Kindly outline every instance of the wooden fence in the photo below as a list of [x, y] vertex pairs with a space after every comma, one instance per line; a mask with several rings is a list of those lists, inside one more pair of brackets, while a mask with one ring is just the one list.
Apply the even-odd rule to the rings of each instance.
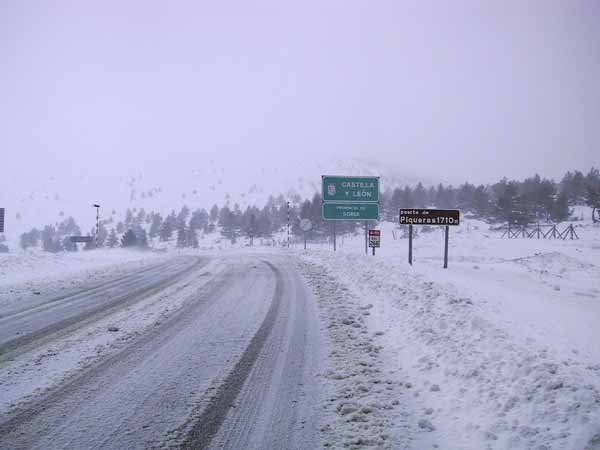
[[508, 224], [508, 226], [502, 228], [504, 231], [501, 237], [514, 238], [560, 239], [565, 240], [568, 238], [572, 239], [579, 239], [574, 226], [571, 224], [568, 226], [561, 232], [555, 224], [542, 225], [538, 223], [538, 224], [526, 226], [517, 226]]

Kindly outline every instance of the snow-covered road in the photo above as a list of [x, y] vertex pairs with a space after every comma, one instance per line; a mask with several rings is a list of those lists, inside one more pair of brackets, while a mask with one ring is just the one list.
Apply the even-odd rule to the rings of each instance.
[[181, 257], [111, 281], [56, 298], [36, 296], [0, 310], [0, 365], [0, 448], [19, 449], [107, 448], [114, 449], [181, 448], [216, 449], [281, 448], [308, 449], [318, 448], [319, 406], [322, 394], [316, 381], [321, 355], [319, 323], [314, 302], [292, 263], [280, 256], [247, 254], [212, 258]]

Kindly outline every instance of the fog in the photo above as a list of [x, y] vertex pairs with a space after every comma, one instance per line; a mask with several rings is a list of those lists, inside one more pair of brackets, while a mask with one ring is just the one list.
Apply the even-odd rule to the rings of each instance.
[[502, 176], [523, 177], [536, 172], [558, 178], [568, 169], [588, 170], [591, 165], [600, 165], [600, 27], [600, 4], [592, 0], [521, 2], [176, 2], [37, 2], [3, 1], [0, 7], [0, 103], [1, 189], [6, 192], [50, 176], [57, 178], [128, 176], [144, 172], [159, 182], [177, 179], [179, 172], [213, 164], [243, 173], [261, 167], [282, 168], [293, 178], [303, 175], [296, 161], [344, 161], [355, 157], [389, 167], [405, 175], [435, 180], [489, 182]]

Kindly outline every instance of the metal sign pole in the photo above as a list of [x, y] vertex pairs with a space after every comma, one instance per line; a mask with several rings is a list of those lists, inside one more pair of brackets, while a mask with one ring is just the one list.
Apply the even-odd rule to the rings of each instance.
[[334, 253], [336, 250], [336, 223], [337, 222], [333, 221], [333, 245]]
[[307, 238], [306, 234], [307, 235], [306, 231], [305, 230], [304, 235], [304, 250], [306, 250]]
[[448, 250], [449, 230], [449, 226], [445, 226], [445, 238], [444, 257], [444, 268], [446, 269], [448, 266]]
[[365, 220], [365, 254], [368, 255], [368, 221]]
[[408, 260], [410, 265], [412, 266], [412, 228], [414, 227], [411, 225], [413, 224], [409, 225], [409, 251]]

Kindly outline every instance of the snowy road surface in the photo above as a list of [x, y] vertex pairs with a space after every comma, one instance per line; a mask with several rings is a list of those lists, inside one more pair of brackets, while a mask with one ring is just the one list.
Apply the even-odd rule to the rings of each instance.
[[[140, 272], [58, 297], [35, 296], [0, 310], [0, 396], [5, 405], [0, 411], [0, 448], [33, 449], [93, 448], [102, 449], [186, 448], [203, 449], [312, 449], [318, 447], [317, 431], [319, 395], [316, 379], [319, 357], [319, 329], [315, 304], [292, 264], [279, 255], [247, 255], [218, 258], [181, 257], [145, 268]], [[54, 383], [32, 391], [40, 372]], [[98, 343], [92, 356], [86, 353], [89, 342]], [[117, 324], [110, 333], [104, 323]]]

